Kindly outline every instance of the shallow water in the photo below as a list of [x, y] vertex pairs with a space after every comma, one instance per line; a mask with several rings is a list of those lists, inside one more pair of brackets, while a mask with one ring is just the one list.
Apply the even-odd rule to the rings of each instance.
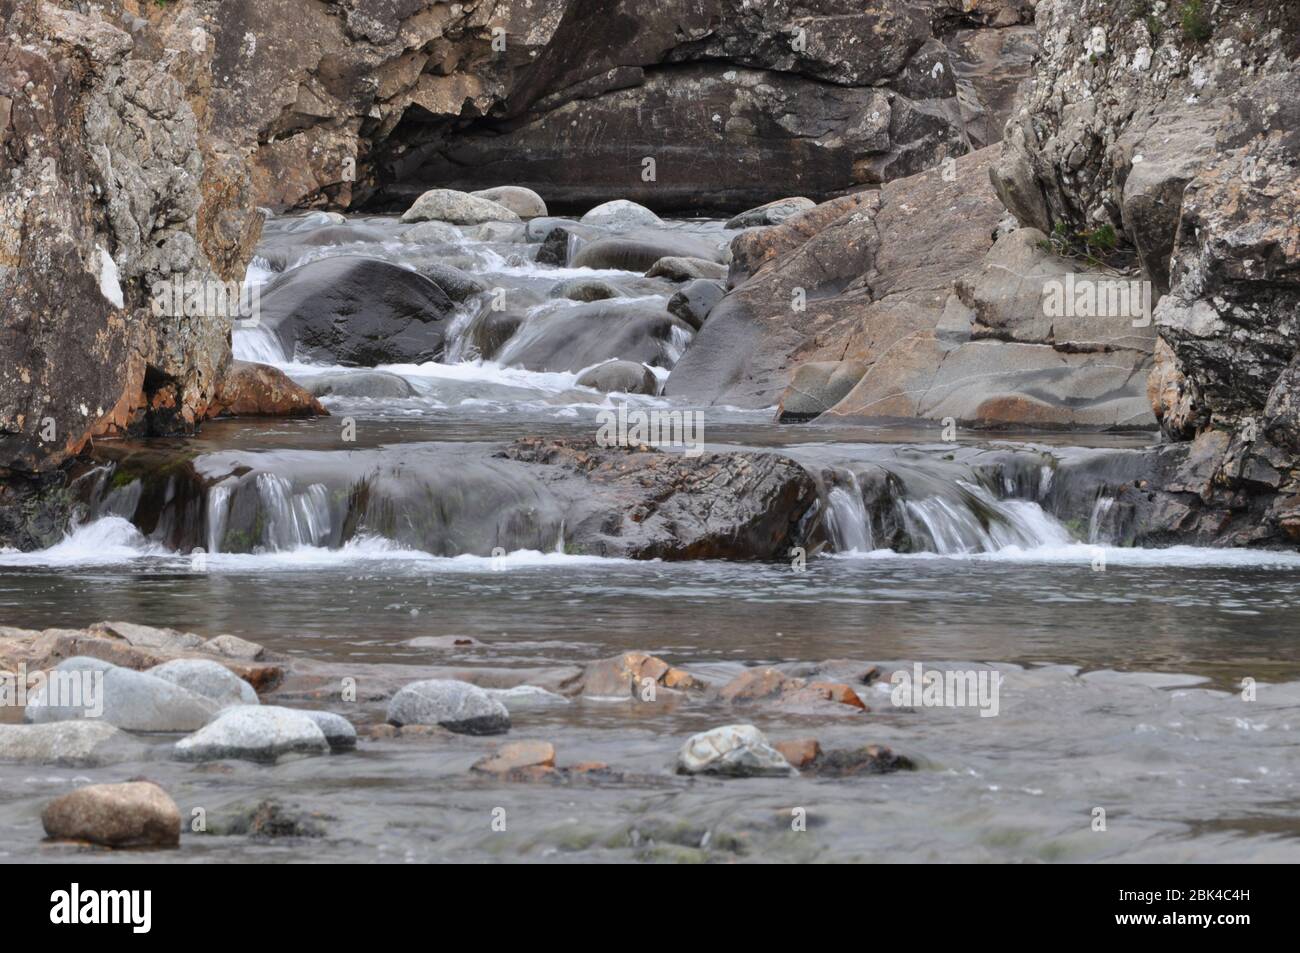
[[[250, 553], [209, 546], [200, 564], [131, 526], [129, 485], [65, 542], [40, 554], [0, 553], [0, 624], [39, 628], [121, 619], [252, 639], [331, 679], [351, 675], [378, 692], [340, 711], [362, 726], [384, 720], [383, 693], [404, 681], [456, 669], [513, 670], [522, 681], [631, 649], [645, 649], [714, 682], [759, 663], [850, 678], [872, 663], [889, 673], [917, 661], [966, 668], [994, 665], [1005, 677], [996, 718], [968, 709], [895, 707], [881, 687], [861, 687], [872, 713], [830, 717], [722, 707], [693, 699], [619, 703], [580, 701], [514, 709], [512, 737], [552, 740], [562, 764], [604, 760], [623, 776], [554, 783], [500, 783], [471, 775], [467, 768], [497, 741], [456, 736], [422, 741], [363, 741], [358, 753], [265, 765], [189, 766], [167, 760], [164, 737], [148, 764], [72, 770], [0, 764], [0, 857], [7, 859], [157, 860], [157, 855], [70, 854], [67, 847], [40, 847], [40, 804], [76, 784], [145, 774], [163, 784], [188, 816], [198, 806], [214, 817], [271, 796], [324, 816], [322, 837], [273, 841], [189, 833], [168, 860], [478, 860], [1251, 861], [1300, 859], [1300, 655], [1297, 651], [1300, 554], [1192, 549], [1143, 550], [1108, 545], [1103, 498], [1088, 524], [1053, 516], [1053, 466], [1096, 453], [1121, 453], [1150, 444], [1153, 434], [961, 433], [956, 445], [940, 442], [938, 424], [774, 425], [769, 412], [706, 409], [709, 448], [765, 448], [789, 454], [820, 479], [832, 546], [803, 565], [712, 562], [646, 563], [564, 555], [558, 545], [501, 555], [436, 556], [376, 537], [301, 547], [298, 539], [329, 540], [329, 507], [311, 507], [312, 486], [395, 460], [431, 471], [522, 435], [593, 436], [598, 412], [617, 400], [576, 385], [577, 374], [533, 373], [473, 360], [459, 365], [391, 366], [420, 392], [402, 401], [327, 398], [328, 420], [215, 422], [191, 443], [199, 471], [218, 477], [238, 463], [267, 475], [267, 500], [303, 523]], [[843, 780], [692, 780], [672, 774], [673, 755], [693, 731], [749, 720], [777, 739], [816, 736], [826, 749], [881, 742], [917, 761], [918, 771]], [[579, 269], [545, 269], [511, 257], [521, 250], [467, 241], [462, 253], [485, 281], [543, 288]], [[870, 475], [885, 470], [903, 483], [905, 494], [871, 516]], [[275, 360], [256, 328], [236, 331], [237, 355]], [[880, 512], [903, 528], [915, 553], [885, 550]], [[483, 645], [451, 650], [422, 647], [412, 639], [471, 635]], [[1011, 459], [999, 482], [978, 476], [987, 461]], [[287, 361], [276, 362], [301, 380], [326, 369]], [[365, 253], [401, 257], [407, 250], [388, 240]], [[807, 831], [790, 830], [794, 807], [807, 809]], [[356, 442], [341, 443], [342, 419], [356, 423]], [[720, 235], [716, 221], [673, 226]], [[491, 830], [493, 808], [505, 808], [507, 830]], [[1095, 808], [1106, 809], [1107, 831], [1091, 829]], [[1254, 702], [1239, 694], [1246, 677], [1259, 685]], [[370, 218], [366, 226], [396, 232], [392, 222]], [[670, 406], [660, 398], [640, 397], [638, 406]]]

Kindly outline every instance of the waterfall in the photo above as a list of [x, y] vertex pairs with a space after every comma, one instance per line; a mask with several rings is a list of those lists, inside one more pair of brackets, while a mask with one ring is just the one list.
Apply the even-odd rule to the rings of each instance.
[[1114, 497], [1099, 495], [1092, 509], [1089, 522], [1088, 542], [1093, 544], [1102, 543], [1107, 518], [1115, 502]]
[[274, 551], [288, 550], [303, 546], [318, 546], [324, 541], [330, 529], [329, 494], [325, 486], [318, 483], [310, 485], [304, 492], [295, 494], [288, 479], [275, 473], [262, 473], [257, 476], [257, 488], [265, 520], [262, 533], [262, 543]]
[[1066, 529], [1035, 502], [1020, 500], [998, 500], [985, 488], [960, 479], [956, 484], [957, 492], [954, 496], [937, 495], [921, 500], [900, 500], [898, 505], [913, 551], [928, 551], [943, 555], [993, 552], [1013, 546], [1024, 548], [1068, 544], [1071, 540]]
[[228, 521], [232, 488], [230, 483], [224, 482], [210, 488], [207, 503], [207, 552], [212, 553], [220, 552], [222, 542]]
[[857, 476], [850, 471], [836, 474], [836, 479], [844, 479], [847, 485], [834, 484], [826, 494], [826, 523], [835, 552], [869, 552], [874, 549], [872, 529]]

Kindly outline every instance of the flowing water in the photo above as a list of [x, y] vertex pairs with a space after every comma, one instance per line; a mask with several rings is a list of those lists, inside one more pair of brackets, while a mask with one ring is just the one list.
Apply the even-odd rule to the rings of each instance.
[[[794, 458], [816, 478], [827, 546], [804, 563], [638, 562], [565, 554], [563, 520], [540, 504], [516, 518], [525, 488], [491, 454], [519, 435], [594, 436], [597, 412], [625, 399], [643, 407], [672, 407], [661, 397], [612, 398], [576, 385], [577, 374], [527, 372], [477, 358], [467, 343], [475, 311], [467, 305], [455, 325], [446, 363], [388, 367], [412, 384], [416, 396], [399, 399], [326, 398], [330, 419], [211, 422], [196, 440], [120, 446], [117, 455], [184, 452], [197, 478], [159, 488], [110, 462], [81, 477], [88, 518], [61, 543], [40, 553], [0, 552], [0, 624], [71, 628], [110, 618], [253, 639], [328, 680], [350, 676], [375, 690], [342, 711], [360, 725], [383, 721], [385, 695], [406, 680], [474, 669], [488, 682], [545, 684], [569, 667], [639, 648], [711, 680], [724, 680], [754, 663], [847, 679], [874, 663], [887, 674], [920, 663], [1003, 673], [999, 711], [891, 704], [887, 683], [861, 688], [872, 713], [818, 718], [759, 708], [733, 712], [689, 699], [650, 704], [574, 700], [512, 705], [513, 737], [552, 740], [562, 763], [607, 761], [621, 776], [554, 784], [488, 782], [467, 770], [496, 741], [457, 736], [432, 742], [365, 741], [357, 753], [264, 766], [193, 767], [166, 759], [163, 737], [151, 761], [128, 770], [160, 781], [188, 816], [195, 806], [215, 817], [270, 796], [322, 816], [323, 836], [279, 841], [192, 834], [169, 860], [793, 860], [1232, 861], [1300, 859], [1300, 655], [1296, 650], [1300, 554], [1122, 547], [1122, 516], [1101, 483], [1079, 475], [1108, 471], [1120, 483], [1153, 435], [961, 434], [954, 445], [923, 425], [773, 425], [770, 411], [704, 408], [709, 449], [773, 449]], [[827, 749], [881, 742], [914, 759], [918, 771], [845, 779], [690, 780], [672, 774], [673, 756], [689, 734], [729, 722], [752, 721], [774, 739], [816, 736]], [[122, 767], [71, 770], [0, 765], [0, 854], [10, 861], [67, 855], [35, 850], [44, 800], [85, 780], [121, 780]], [[464, 239], [455, 262], [488, 284], [539, 295], [563, 278], [598, 274], [642, 292], [634, 274], [536, 266], [526, 245]], [[261, 327], [235, 331], [236, 356], [275, 363], [298, 380], [345, 369], [298, 363]], [[407, 260], [411, 246], [388, 241], [317, 249]], [[725, 240], [716, 221], [672, 226]], [[436, 636], [473, 636], [477, 644], [449, 649]], [[559, 306], [542, 302], [516, 336]], [[391, 219], [353, 222], [395, 236]], [[807, 810], [807, 831], [790, 829], [795, 807]], [[355, 442], [341, 442], [343, 419], [355, 422]], [[271, 263], [260, 260], [249, 279], [265, 281]], [[492, 829], [495, 808], [509, 818], [505, 832]], [[1242, 679], [1255, 680], [1255, 700], [1242, 698]], [[667, 366], [689, 342], [667, 343]], [[1097, 807], [1106, 810], [1106, 831], [1093, 830]], [[308, 693], [285, 704], [323, 704]]]

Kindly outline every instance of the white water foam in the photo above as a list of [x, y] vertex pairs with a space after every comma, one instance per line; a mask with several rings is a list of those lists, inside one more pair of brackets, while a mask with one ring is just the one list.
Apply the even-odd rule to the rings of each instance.
[[166, 549], [149, 541], [126, 519], [119, 516], [107, 516], [82, 525], [74, 526], [61, 541], [44, 550], [24, 553], [11, 549], [0, 550], [0, 566], [51, 566], [55, 567], [114, 564], [147, 557], [169, 555]]

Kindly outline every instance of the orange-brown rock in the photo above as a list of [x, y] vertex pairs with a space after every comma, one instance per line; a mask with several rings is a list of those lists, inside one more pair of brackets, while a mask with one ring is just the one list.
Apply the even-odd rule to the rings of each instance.
[[544, 773], [537, 769], [554, 770], [556, 753], [553, 745], [547, 742], [530, 740], [504, 743], [491, 754], [481, 759], [472, 766], [473, 771], [501, 776], [505, 776], [520, 772], [531, 774]]
[[787, 675], [772, 667], [747, 669], [720, 689], [719, 695], [722, 700], [732, 704], [750, 704], [766, 702], [788, 708], [815, 708], [826, 701], [865, 711], [869, 710], [854, 690], [846, 684], [822, 681], [810, 682], [804, 679]]
[[685, 671], [671, 666], [660, 658], [641, 652], [628, 652], [619, 656], [590, 663], [584, 671], [578, 690], [580, 694], [591, 697], [641, 697], [648, 682], [675, 691], [687, 691], [701, 689], [704, 685]]
[[209, 416], [281, 416], [290, 417], [313, 416], [327, 416], [328, 412], [317, 399], [278, 369], [264, 364], [233, 360], [221, 379], [214, 402], [209, 411]]
[[818, 741], [813, 738], [806, 738], [774, 742], [772, 746], [796, 768], [802, 769], [813, 763], [821, 754], [822, 750]]

